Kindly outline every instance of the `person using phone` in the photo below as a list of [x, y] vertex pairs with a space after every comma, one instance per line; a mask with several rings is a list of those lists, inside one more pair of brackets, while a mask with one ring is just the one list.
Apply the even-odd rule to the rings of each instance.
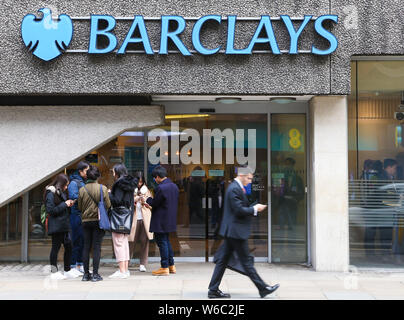
[[[69, 180], [67, 176], [63, 174], [58, 174], [49, 186], [45, 187], [44, 195], [44, 199], [46, 211], [49, 217], [48, 224], [48, 233], [52, 238], [52, 246], [50, 255], [51, 275], [51, 279], [60, 279], [75, 278], [79, 275], [71, 269], [70, 262], [72, 252], [71, 229], [68, 208], [72, 207], [74, 203], [73, 199], [68, 201], [66, 191], [69, 184]], [[62, 244], [64, 247], [64, 273], [58, 272], [57, 261], [58, 253]]]
[[228, 263], [233, 253], [236, 252], [241, 264], [247, 275], [253, 282], [257, 288], [261, 297], [262, 298], [278, 289], [279, 285], [270, 286], [261, 279], [249, 257], [248, 239], [251, 232], [251, 226], [253, 218], [266, 209], [267, 205], [258, 204], [251, 206], [249, 205], [244, 186], [252, 182], [254, 171], [248, 167], [239, 167], [237, 171], [237, 176], [227, 189], [225, 194], [223, 219], [219, 233], [224, 239], [222, 246], [218, 251], [220, 251], [220, 255], [217, 260], [213, 275], [209, 285], [208, 298], [230, 298], [230, 295], [222, 292], [219, 288], [221, 281]]
[[140, 260], [139, 271], [146, 272], [146, 266], [148, 261], [149, 243], [153, 238], [153, 233], [149, 232], [151, 217], [151, 208], [145, 201], [147, 198], [152, 196], [146, 184], [143, 172], [139, 171], [134, 174], [134, 177], [139, 181], [134, 195], [135, 207], [135, 215], [132, 224], [131, 232], [129, 236], [129, 240], [130, 258], [132, 258], [134, 253], [136, 244], [140, 243]]

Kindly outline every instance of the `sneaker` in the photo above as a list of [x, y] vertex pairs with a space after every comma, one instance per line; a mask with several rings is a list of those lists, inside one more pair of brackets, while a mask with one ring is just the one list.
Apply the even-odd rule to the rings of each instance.
[[142, 272], [146, 272], [146, 267], [144, 265], [140, 265], [139, 267], [139, 271]]
[[65, 270], [64, 275], [67, 279], [71, 279], [76, 278], [80, 276], [74, 269], [69, 270], [71, 271], [66, 272]]
[[73, 267], [70, 271], [77, 275], [77, 277], [82, 276], [83, 276], [84, 273], [81, 273], [78, 269], [74, 268]]
[[113, 274], [109, 276], [109, 278], [114, 279], [124, 279], [129, 277], [130, 275], [129, 271], [125, 273], [121, 273], [119, 269], [118, 271], [117, 271]]
[[126, 277], [130, 277], [130, 271], [128, 269], [125, 274], [128, 276]]
[[83, 265], [78, 265], [76, 268], [76, 270], [80, 272], [82, 274], [84, 274], [84, 269]]
[[68, 278], [63, 274], [60, 272], [55, 272], [57, 273], [52, 273], [50, 276], [52, 280], [64, 280]]
[[92, 274], [90, 273], [85, 273], [82, 278], [82, 281], [91, 281], [92, 279]]
[[98, 274], [93, 274], [91, 281], [94, 282], [101, 281], [104, 279]]

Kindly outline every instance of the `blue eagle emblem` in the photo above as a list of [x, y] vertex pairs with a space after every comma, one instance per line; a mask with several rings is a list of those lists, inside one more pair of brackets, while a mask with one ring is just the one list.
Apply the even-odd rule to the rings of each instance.
[[37, 11], [43, 13], [42, 18], [37, 18], [34, 14], [29, 14], [24, 17], [22, 22], [21, 29], [22, 38], [24, 43], [34, 55], [43, 60], [49, 61], [61, 55], [67, 48], [71, 42], [73, 35], [73, 23], [70, 17], [65, 14], [60, 15], [57, 20], [52, 20], [51, 10], [47, 8], [43, 8]]

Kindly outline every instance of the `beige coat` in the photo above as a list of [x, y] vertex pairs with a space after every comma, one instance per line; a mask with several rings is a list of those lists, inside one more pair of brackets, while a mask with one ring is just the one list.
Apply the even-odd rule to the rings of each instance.
[[[136, 208], [137, 206], [137, 202], [140, 201], [140, 197], [143, 197], [145, 201], [147, 198], [152, 196], [151, 192], [149, 191], [145, 185], [141, 188], [141, 192], [142, 194], [141, 196], [137, 196], [138, 189], [136, 187], [134, 196], [135, 204], [135, 209], [132, 226], [130, 235], [129, 236], [129, 241], [134, 241], [136, 232], [137, 222], [137, 213]], [[151, 209], [147, 208], [146, 205], [143, 205], [142, 208], [143, 224], [145, 228], [146, 233], [148, 236], [149, 240], [153, 240], [153, 233], [149, 232], [151, 217]]]

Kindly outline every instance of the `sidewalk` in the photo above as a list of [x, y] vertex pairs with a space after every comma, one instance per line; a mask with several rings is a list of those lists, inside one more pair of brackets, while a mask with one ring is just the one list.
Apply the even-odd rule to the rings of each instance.
[[[158, 300], [207, 299], [207, 289], [214, 267], [213, 263], [177, 263], [177, 274], [164, 277], [155, 277], [151, 275], [151, 271], [160, 266], [158, 263], [151, 263], [148, 267], [148, 273], [141, 273], [134, 267], [130, 268], [131, 278], [122, 280], [111, 280], [107, 277], [116, 270], [114, 265], [101, 265], [100, 274], [104, 277], [104, 281], [95, 283], [89, 282], [82, 282], [80, 278], [69, 280], [52, 281], [43, 271], [44, 264], [0, 264], [0, 300], [9, 299], [73, 299], [77, 300], [90, 299], [117, 299], [122, 300], [135, 299]], [[270, 284], [280, 283], [280, 288], [272, 295], [266, 297], [266, 299], [317, 299], [322, 300], [327, 299], [350, 300], [359, 299], [363, 300], [386, 299], [404, 299], [404, 272], [397, 272], [361, 271], [357, 274], [353, 273], [340, 273], [316, 272], [306, 267], [273, 265], [265, 263], [255, 263], [256, 267], [262, 278]], [[220, 290], [231, 293], [232, 299], [260, 299], [256, 288], [248, 278], [227, 269]]]

